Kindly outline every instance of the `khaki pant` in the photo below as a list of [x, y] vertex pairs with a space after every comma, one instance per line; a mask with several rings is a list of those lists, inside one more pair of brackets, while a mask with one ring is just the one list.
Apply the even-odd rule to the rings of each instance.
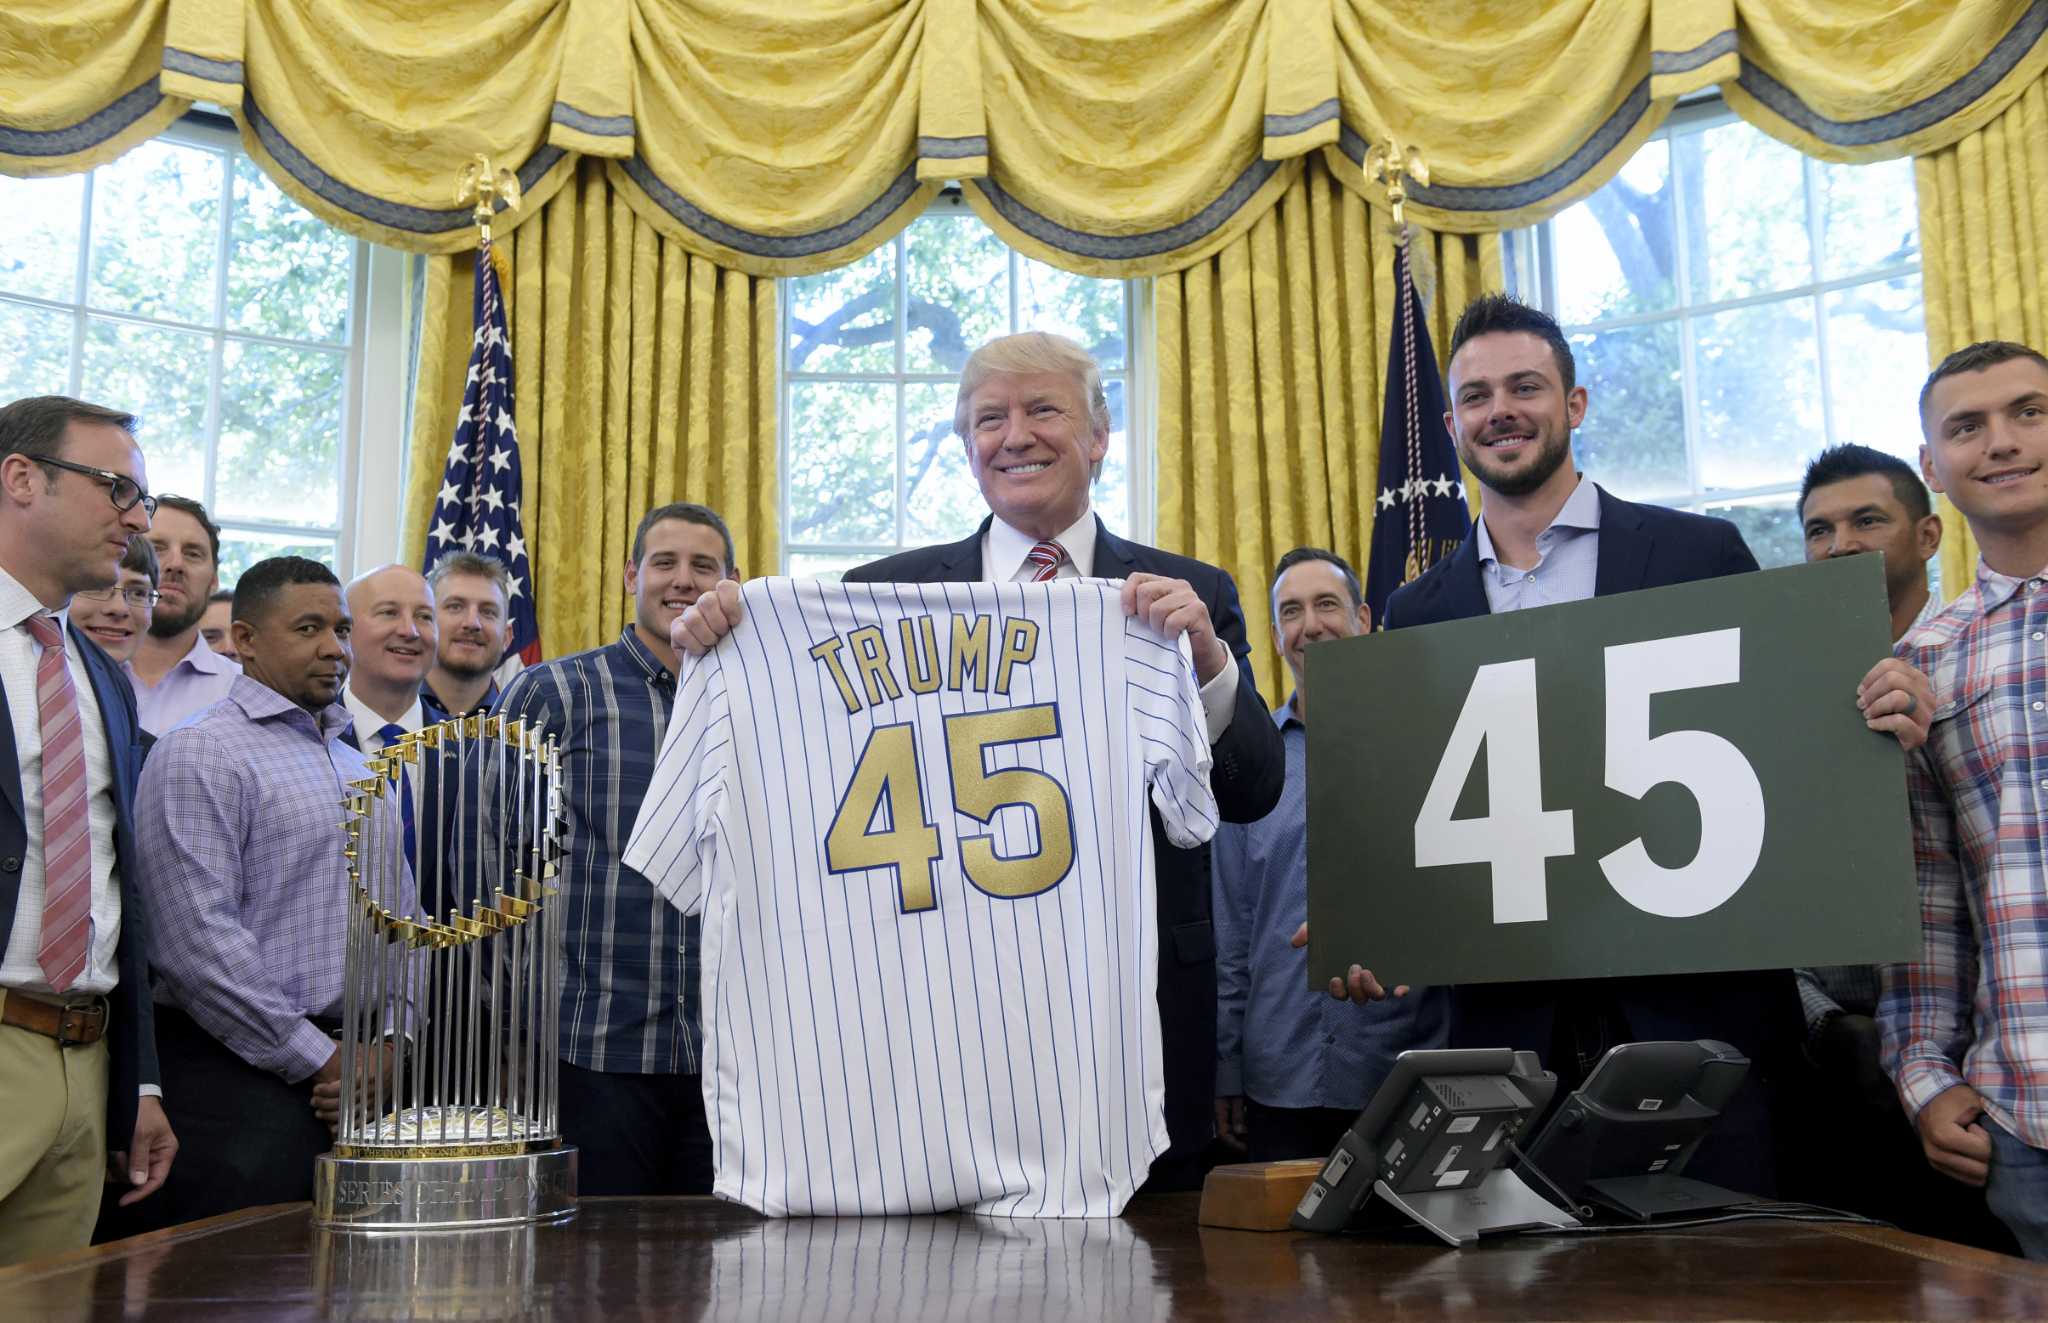
[[11, 1025], [0, 1024], [0, 1267], [88, 1245], [98, 1213], [105, 1179], [108, 1055], [105, 1040], [86, 1046], [60, 1047], [54, 1039]]

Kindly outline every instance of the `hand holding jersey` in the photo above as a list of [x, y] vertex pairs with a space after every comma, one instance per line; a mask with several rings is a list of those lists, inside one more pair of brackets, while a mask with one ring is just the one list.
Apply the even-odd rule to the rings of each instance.
[[[771, 1214], [907, 1213], [957, 1208], [1012, 1216], [1115, 1215], [1165, 1146], [1150, 797], [1174, 845], [1206, 842], [1216, 822], [1205, 721], [1189, 655], [1120, 610], [1115, 584], [1070, 579], [1044, 584], [837, 585], [774, 579], [707, 596], [731, 628], [720, 646], [682, 661], [677, 712], [624, 859], [681, 909], [704, 916], [707, 1105], [715, 1120], [717, 1193]], [[821, 996], [810, 971], [832, 968], [837, 988]]]

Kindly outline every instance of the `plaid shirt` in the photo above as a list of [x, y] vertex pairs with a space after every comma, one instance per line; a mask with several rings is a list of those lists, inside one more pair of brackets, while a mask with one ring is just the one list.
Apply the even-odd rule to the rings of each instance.
[[2021, 580], [1998, 574], [1980, 562], [1975, 583], [1937, 616], [1902, 639], [1897, 654], [1929, 674], [1938, 701], [1928, 743], [1908, 760], [1908, 783], [1925, 944], [1922, 962], [1885, 967], [1879, 1012], [1886, 1062], [1913, 1114], [1944, 1090], [1965, 1081], [1982, 1095], [1991, 1117], [2034, 1147], [2048, 1147], [2048, 866], [2044, 866], [2044, 814], [2048, 814], [2048, 574]]
[[646, 879], [620, 861], [650, 782], [674, 701], [675, 679], [629, 625], [616, 643], [525, 669], [506, 685], [496, 710], [499, 717], [540, 722], [561, 744], [568, 840], [558, 882], [566, 901], [560, 1050], [563, 1059], [581, 1067], [606, 1072], [695, 1075], [699, 1069], [699, 924], [672, 907]]

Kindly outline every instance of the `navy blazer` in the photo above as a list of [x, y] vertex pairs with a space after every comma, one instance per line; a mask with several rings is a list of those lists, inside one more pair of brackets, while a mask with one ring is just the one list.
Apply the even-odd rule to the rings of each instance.
[[[1551, 1059], [1557, 1012], [1564, 1005], [1603, 1004], [1619, 1012], [1633, 1041], [1719, 1039], [1741, 1049], [1752, 1061], [1751, 1078], [1689, 1170], [1692, 1175], [1767, 1196], [1775, 1191], [1773, 1143], [1769, 1114], [1769, 1076], [1788, 1051], [1796, 1050], [1803, 1021], [1790, 971], [1742, 972], [1529, 983], [1476, 984], [1454, 987], [1451, 1037], [1453, 1047], [1506, 1046], [1536, 1051], [1560, 1077], [1560, 1096], [1581, 1081], [1575, 1062]], [[1758, 569], [1737, 528], [1725, 520], [1623, 501], [1601, 489], [1595, 596], [1670, 586]], [[1453, 555], [1392, 595], [1386, 614], [1387, 629], [1417, 626], [1490, 614], [1478, 558], [1476, 527]]]
[[[107, 741], [115, 809], [115, 870], [121, 889], [121, 924], [117, 952], [118, 983], [109, 996], [109, 1082], [107, 1102], [107, 1143], [110, 1153], [129, 1149], [134, 1130], [140, 1086], [160, 1084], [148, 974], [148, 930], [144, 911], [135, 887], [137, 856], [132, 813], [144, 749], [132, 685], [114, 661], [74, 624], [68, 629], [70, 642], [90, 678]], [[20, 771], [11, 717], [4, 691], [0, 691], [0, 933], [11, 932], [19, 897], [20, 871], [28, 844]]]
[[[1160, 949], [1158, 992], [1162, 1028], [1165, 1113], [1174, 1155], [1180, 1159], [1206, 1146], [1213, 1133], [1216, 1043], [1216, 981], [1209, 846], [1177, 849], [1168, 842], [1155, 810], [1151, 816], [1157, 863], [1157, 908]], [[1254, 684], [1244, 619], [1233, 580], [1222, 569], [1113, 536], [1097, 519], [1093, 572], [1097, 578], [1124, 578], [1141, 571], [1186, 580], [1204, 600], [1217, 633], [1238, 659], [1239, 683], [1231, 722], [1213, 748], [1212, 786], [1223, 820], [1253, 822], [1274, 810], [1286, 776], [1284, 744]], [[986, 518], [974, 534], [960, 542], [906, 551], [846, 572], [846, 582], [887, 583], [979, 582], [983, 577], [982, 543], [991, 521]]]

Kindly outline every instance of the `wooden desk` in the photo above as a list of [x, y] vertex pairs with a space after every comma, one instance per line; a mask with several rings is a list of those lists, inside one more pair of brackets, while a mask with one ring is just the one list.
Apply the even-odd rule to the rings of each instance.
[[1139, 1199], [1120, 1221], [993, 1221], [958, 1218], [769, 1221], [710, 1199], [587, 1199], [575, 1221], [559, 1227], [435, 1236], [341, 1236], [313, 1230], [304, 1204], [254, 1210], [0, 1271], [0, 1315], [16, 1319], [238, 1320], [255, 1318], [639, 1320], [1032, 1320], [1277, 1319], [1297, 1323], [1343, 1318], [1570, 1319], [2048, 1319], [2048, 1268], [1891, 1231], [1836, 1224], [1745, 1223], [1679, 1232], [1505, 1238], [1462, 1253], [1419, 1239], [1326, 1238], [1197, 1228], [1194, 1195]]

